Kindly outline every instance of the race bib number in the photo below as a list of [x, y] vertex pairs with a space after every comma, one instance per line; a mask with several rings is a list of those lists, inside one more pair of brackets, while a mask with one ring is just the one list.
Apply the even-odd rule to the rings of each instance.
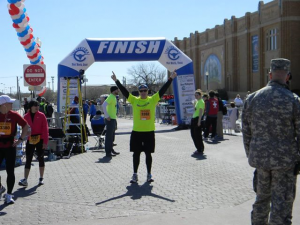
[[35, 145], [40, 142], [40, 135], [32, 135], [34, 136], [30, 136], [29, 140], [29, 144], [34, 145]]
[[0, 122], [0, 134], [3, 135], [11, 135], [11, 123], [9, 122]]
[[140, 112], [140, 116], [141, 120], [150, 120], [150, 110], [141, 110]]

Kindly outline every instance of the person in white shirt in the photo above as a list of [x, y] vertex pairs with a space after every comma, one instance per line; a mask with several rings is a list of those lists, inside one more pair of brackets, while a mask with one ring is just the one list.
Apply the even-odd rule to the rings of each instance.
[[238, 107], [244, 106], [243, 105], [243, 100], [241, 99], [239, 94], [237, 94], [236, 98], [234, 100], [235, 105]]

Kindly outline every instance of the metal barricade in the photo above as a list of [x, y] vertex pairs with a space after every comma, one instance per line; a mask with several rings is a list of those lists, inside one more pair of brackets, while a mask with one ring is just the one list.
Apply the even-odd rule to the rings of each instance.
[[132, 109], [132, 105], [128, 105], [130, 104], [126, 105], [120, 105], [119, 110], [118, 116], [121, 117], [132, 119], [133, 114]]

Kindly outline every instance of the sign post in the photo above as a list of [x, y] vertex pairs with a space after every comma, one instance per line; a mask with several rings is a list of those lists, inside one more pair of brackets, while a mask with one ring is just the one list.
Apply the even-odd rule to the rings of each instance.
[[41, 65], [37, 65], [25, 64], [24, 66], [23, 64], [24, 80], [24, 86], [46, 86], [46, 65], [42, 64]]

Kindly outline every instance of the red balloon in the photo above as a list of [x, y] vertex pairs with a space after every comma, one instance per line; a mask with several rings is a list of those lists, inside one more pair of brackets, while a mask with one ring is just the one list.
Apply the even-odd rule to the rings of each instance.
[[33, 36], [31, 33], [29, 37], [26, 41], [22, 42], [20, 42], [23, 46], [28, 45], [33, 37]]
[[35, 54], [33, 54], [32, 56], [28, 56], [28, 55], [26, 56], [30, 59], [36, 58], [40, 51], [41, 50], [37, 49]]
[[13, 23], [13, 27], [17, 29], [20, 28], [18, 25], [19, 24]]
[[44, 87], [41, 92], [42, 93], [38, 93], [38, 96], [43, 96], [45, 93], [47, 89], [48, 88]]
[[26, 17], [27, 21], [28, 23], [29, 21], [30, 20], [28, 16]]
[[19, 14], [20, 11], [19, 8], [17, 8], [14, 4], [10, 4], [10, 8], [9, 13], [11, 15], [15, 15]]

